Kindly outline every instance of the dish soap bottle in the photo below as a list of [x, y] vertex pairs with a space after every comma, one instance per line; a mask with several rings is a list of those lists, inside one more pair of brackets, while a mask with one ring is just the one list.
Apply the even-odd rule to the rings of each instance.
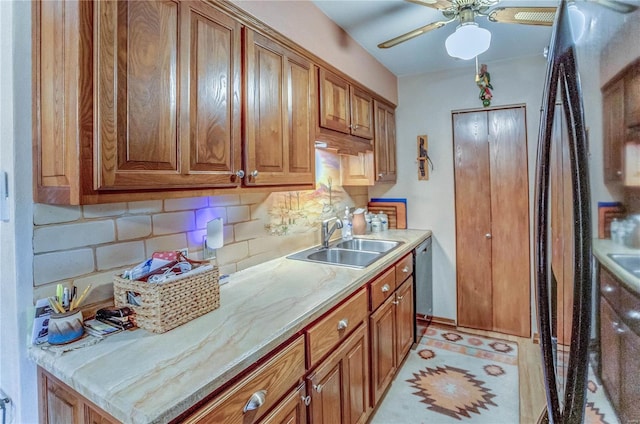
[[352, 240], [353, 236], [352, 223], [348, 205], [345, 208], [345, 213], [343, 218], [342, 219], [343, 224], [342, 231], [342, 240]]

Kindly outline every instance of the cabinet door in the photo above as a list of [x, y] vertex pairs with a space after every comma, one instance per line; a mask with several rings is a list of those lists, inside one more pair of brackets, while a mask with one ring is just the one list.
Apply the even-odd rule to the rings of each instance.
[[44, 424], [73, 423], [80, 423], [82, 407], [82, 403], [79, 397], [72, 391], [63, 386], [58, 384], [50, 379], [45, 377], [41, 373], [41, 397], [40, 401], [41, 405], [41, 419]]
[[625, 127], [635, 127], [640, 125], [640, 62], [636, 62], [629, 70], [625, 77], [624, 90], [625, 105], [624, 112]]
[[376, 406], [386, 389], [393, 379], [397, 366], [396, 357], [397, 345], [396, 328], [397, 330], [396, 319], [395, 297], [392, 296], [370, 316], [371, 344], [372, 377], [373, 397], [373, 405]]
[[350, 130], [352, 135], [368, 139], [372, 139], [374, 134], [373, 123], [373, 99], [368, 93], [355, 87], [351, 86], [350, 91], [351, 119], [351, 125]]
[[397, 289], [396, 294], [396, 359], [398, 366], [402, 361], [413, 344], [414, 338], [414, 305], [413, 278], [409, 278]]
[[[618, 330], [621, 335], [620, 368], [621, 373], [620, 386], [620, 419], [622, 423], [629, 423], [640, 422], [640, 336], [634, 333], [624, 324], [620, 324]], [[602, 360], [607, 361], [606, 357]]]
[[94, 150], [97, 157], [96, 189], [155, 188], [178, 183], [180, 178], [178, 123], [179, 79], [178, 65], [179, 21], [179, 4], [174, 1], [141, 1], [128, 2], [94, 2], [96, 16], [94, 45], [96, 56], [96, 82], [95, 105], [96, 129]]
[[235, 175], [241, 168], [241, 122], [240, 111], [241, 87], [241, 34], [240, 23], [203, 2], [185, 2], [181, 14], [181, 30], [184, 35], [181, 41], [181, 61], [185, 84], [181, 101], [181, 146], [187, 154], [181, 155], [182, 165], [190, 185], [205, 185], [209, 187], [231, 187], [240, 185], [241, 179]]
[[373, 152], [369, 152], [363, 153], [358, 153], [358, 155], [340, 155], [340, 177], [342, 186], [370, 186], [374, 185], [374, 175]]
[[306, 424], [307, 418], [307, 399], [305, 384], [303, 383], [277, 405], [273, 411], [266, 417], [259, 422], [262, 424]]
[[377, 182], [396, 182], [396, 140], [395, 113], [394, 109], [390, 106], [374, 100], [375, 120], [374, 155], [375, 155], [375, 173]]
[[320, 110], [320, 125], [321, 127], [349, 134], [351, 122], [350, 111], [350, 97], [349, 84], [343, 79], [323, 69], [319, 69]]
[[600, 328], [602, 379], [605, 388], [614, 407], [619, 411], [620, 403], [620, 337], [618, 333], [619, 318], [607, 301], [601, 297], [600, 310]]
[[625, 101], [624, 94], [624, 79], [620, 79], [615, 83], [604, 90], [603, 95], [603, 150], [604, 182], [621, 182], [624, 178], [623, 150], [625, 133], [624, 122]]
[[247, 69], [247, 131], [245, 153], [246, 157], [245, 184], [250, 186], [263, 185], [308, 185], [314, 183], [314, 133], [315, 99], [313, 66], [311, 62], [287, 49], [277, 43], [248, 29], [246, 33]]
[[367, 331], [367, 326], [363, 323], [354, 332], [335, 352], [324, 361], [309, 378], [310, 386], [309, 390], [311, 394], [310, 409], [313, 424], [360, 424], [366, 422], [370, 411], [368, 399], [369, 393], [369, 373]]

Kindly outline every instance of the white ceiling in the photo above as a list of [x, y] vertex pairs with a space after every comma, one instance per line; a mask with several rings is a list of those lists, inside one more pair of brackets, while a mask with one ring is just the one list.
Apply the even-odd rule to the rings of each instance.
[[[439, 10], [400, 0], [312, 0], [327, 16], [346, 31], [373, 56], [397, 76], [411, 75], [474, 66], [475, 62], [455, 59], [447, 55], [444, 45], [446, 39], [456, 28], [456, 22], [452, 22], [442, 28], [432, 31], [388, 49], [378, 49], [377, 44], [435, 21], [447, 20]], [[485, 17], [477, 17], [476, 21], [480, 26], [489, 30], [492, 34], [491, 46], [488, 51], [478, 57], [480, 62], [487, 63], [524, 56], [542, 55], [551, 38], [551, 27], [493, 23]], [[496, 6], [556, 6], [559, 2], [555, 0], [504, 0]]]

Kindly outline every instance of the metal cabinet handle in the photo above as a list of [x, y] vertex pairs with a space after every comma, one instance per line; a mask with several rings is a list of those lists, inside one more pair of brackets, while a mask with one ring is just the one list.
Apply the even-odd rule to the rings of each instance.
[[348, 318], [347, 320], [346, 318], [339, 321], [337, 327], [338, 331], [341, 331], [347, 328], [348, 324]]
[[394, 301], [391, 302], [392, 304], [397, 305], [399, 304], [399, 302], [394, 300]]
[[612, 326], [616, 334], [625, 334], [626, 332], [626, 330], [620, 326], [620, 323], [614, 321], [613, 323], [612, 321]]
[[251, 177], [256, 178], [259, 174], [258, 170], [253, 170], [250, 175]]
[[304, 406], [309, 406], [311, 402], [311, 397], [309, 396], [301, 396], [302, 402], [306, 405]]
[[616, 170], [616, 175], [618, 176], [622, 176], [623, 174], [624, 173], [620, 170], [618, 170], [617, 172]]
[[406, 265], [402, 270], [403, 273], [408, 273], [409, 271], [409, 269]]
[[379, 177], [381, 178], [385, 175], [383, 173], [379, 173], [378, 176]]
[[398, 294], [397, 299], [399, 301], [403, 300], [403, 296], [399, 296]]
[[352, 128], [355, 130], [357, 130], [359, 127], [357, 124]]
[[267, 392], [266, 390], [261, 390], [254, 393], [250, 398], [246, 404], [243, 409], [243, 413], [253, 410], [257, 409], [265, 403]]
[[319, 394], [322, 390], [323, 386], [320, 384], [318, 384], [313, 386], [314, 390], [316, 390]]
[[245, 174], [244, 170], [238, 170], [235, 174], [237, 177], [241, 179], [244, 178]]
[[382, 288], [381, 289], [382, 292], [385, 293], [390, 291], [390, 286], [388, 284], [384, 284]]
[[492, 237], [493, 236], [489, 233], [486, 233], [485, 236], [487, 239], [491, 239]]

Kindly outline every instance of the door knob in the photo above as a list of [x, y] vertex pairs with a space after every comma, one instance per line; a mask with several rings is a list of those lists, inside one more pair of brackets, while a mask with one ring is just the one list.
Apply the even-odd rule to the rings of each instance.
[[245, 174], [244, 170], [238, 170], [235, 174], [238, 178], [242, 179], [245, 175]]
[[485, 236], [487, 239], [491, 239], [492, 237], [493, 236], [489, 233], [486, 233]]

